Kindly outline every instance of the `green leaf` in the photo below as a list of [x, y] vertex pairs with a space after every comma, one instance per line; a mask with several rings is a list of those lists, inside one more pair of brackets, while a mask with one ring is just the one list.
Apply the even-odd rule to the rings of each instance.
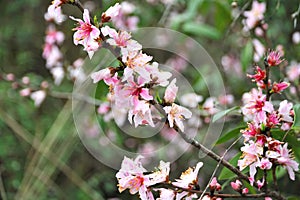
[[241, 53], [241, 62], [243, 71], [246, 72], [247, 68], [251, 63], [253, 56], [253, 48], [252, 43], [253, 42], [249, 41], [248, 42], [244, 48]]
[[94, 19], [94, 23], [96, 27], [99, 27], [99, 24], [97, 16], [95, 14], [93, 21]]
[[292, 129], [296, 130], [300, 130], [300, 104], [295, 104], [297, 105], [294, 105], [293, 109], [295, 114], [294, 118], [294, 122], [292, 128]]
[[221, 144], [228, 141], [229, 140], [239, 135], [240, 134], [240, 130], [244, 128], [246, 128], [246, 126], [241, 126], [239, 127], [238, 127], [229, 131], [230, 132], [225, 133], [222, 137], [217, 140], [216, 144]]
[[291, 196], [286, 199], [290, 200], [300, 200], [300, 197], [292, 196]]
[[236, 107], [233, 107], [229, 109], [222, 111], [219, 112], [214, 115], [213, 118], [212, 122], [214, 123], [215, 122], [223, 117], [224, 117], [230, 113], [234, 111], [238, 110], [241, 108], [238, 106], [234, 106]]
[[[235, 174], [231, 171], [225, 167], [222, 168], [224, 169], [222, 169], [218, 179], [220, 180], [231, 179], [235, 177], [237, 175]], [[241, 152], [239, 152], [228, 162], [234, 166], [237, 166], [237, 163], [241, 155]]]
[[196, 23], [197, 22], [187, 22], [183, 24], [182, 29], [185, 33], [192, 34], [197, 36], [201, 36], [216, 40], [221, 38], [221, 33], [215, 28], [209, 25]]

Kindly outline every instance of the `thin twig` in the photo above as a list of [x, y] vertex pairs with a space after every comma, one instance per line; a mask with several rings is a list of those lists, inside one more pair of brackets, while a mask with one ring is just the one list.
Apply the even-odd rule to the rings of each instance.
[[0, 169], [0, 189], [1, 197], [3, 200], [7, 200], [7, 197], [3, 182], [2, 178], [2, 174]]
[[208, 183], [206, 187], [203, 192], [203, 193], [200, 197], [200, 199], [202, 199], [204, 195], [204, 194], [207, 190], [209, 188], [209, 184], [210, 184], [217, 171], [221, 164], [221, 162], [224, 158], [225, 156], [228, 152], [242, 137], [241, 135], [240, 137], [235, 140], [225, 151], [221, 157], [221, 159], [218, 163], [214, 170]]
[[[234, 173], [241, 179], [247, 181], [249, 184], [249, 180], [248, 177], [232, 165], [227, 161], [223, 159], [212, 151], [208, 149], [200, 143], [194, 139], [192, 138], [190, 138], [182, 132], [176, 127], [174, 129], [179, 133], [186, 142], [192, 145], [196, 148], [200, 150], [216, 161], [221, 163], [224, 166]], [[276, 192], [267, 190], [266, 192], [267, 196], [276, 198], [276, 199], [280, 200], [284, 200], [285, 198]], [[257, 189], [258, 187], [258, 186], [256, 182], [254, 182], [253, 184]]]
[[50, 91], [48, 94], [53, 97], [63, 99], [73, 100], [72, 99], [83, 101], [90, 104], [100, 106], [103, 102], [100, 101], [100, 100], [90, 97], [76, 93], [67, 93], [54, 91]]

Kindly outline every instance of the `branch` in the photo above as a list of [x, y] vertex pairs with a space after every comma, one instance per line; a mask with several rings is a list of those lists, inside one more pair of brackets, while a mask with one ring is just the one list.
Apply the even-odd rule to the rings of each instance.
[[[249, 184], [249, 180], [248, 177], [235, 167], [218, 155], [204, 146], [194, 139], [192, 138], [190, 138], [178, 129], [178, 127], [174, 127], [174, 128], [181, 136], [186, 142], [192, 145], [196, 148], [200, 150], [204, 153], [206, 154], [213, 159], [218, 162], [221, 162], [222, 165], [234, 173], [241, 179], [247, 181]], [[276, 192], [267, 190], [266, 191], [265, 195], [269, 197], [273, 197], [279, 200], [284, 200], [287, 198], [285, 198]], [[255, 181], [253, 185], [257, 188], [259, 187]], [[237, 197], [231, 197], [234, 198], [239, 198]]]

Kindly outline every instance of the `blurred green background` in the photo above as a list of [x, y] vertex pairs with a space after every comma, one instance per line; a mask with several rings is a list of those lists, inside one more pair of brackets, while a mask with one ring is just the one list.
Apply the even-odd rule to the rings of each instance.
[[[118, 193], [115, 175], [116, 171], [102, 164], [91, 156], [79, 140], [73, 121], [70, 100], [47, 97], [40, 108], [35, 108], [33, 102], [29, 98], [20, 97], [18, 90], [13, 89], [12, 83], [3, 79], [4, 74], [13, 73], [19, 80], [24, 76], [29, 76], [33, 85], [39, 85], [41, 81], [47, 80], [55, 91], [72, 92], [73, 82], [65, 79], [59, 87], [52, 84], [52, 76], [45, 67], [45, 61], [42, 57], [42, 51], [47, 24], [44, 19], [44, 14], [51, 1], [29, 0], [1, 0], [0, 37], [0, 72], [3, 76], [0, 81], [0, 190], [3, 198], [10, 199], [100, 199], [118, 198], [123, 199], [138, 199], [125, 191], [123, 195]], [[136, 6], [135, 14], [140, 20], [138, 25], [142, 27], [153, 26], [165, 26], [185, 33], [196, 39], [210, 54], [222, 72], [228, 91], [234, 95], [238, 105], [242, 94], [253, 86], [249, 80], [245, 81], [245, 75], [241, 76], [226, 72], [221, 65], [221, 57], [229, 53], [236, 56], [243, 68], [242, 72], [251, 71], [253, 48], [249, 42], [251, 35], [246, 36], [241, 33], [241, 16], [235, 20], [233, 13], [236, 9], [232, 4], [232, 0], [189, 0], [175, 0], [171, 7], [160, 2], [151, 4], [144, 0], [129, 1]], [[268, 35], [273, 49], [279, 44], [283, 45], [287, 61], [300, 59], [300, 46], [292, 43], [292, 33], [300, 30], [299, 23], [299, 15], [293, 18], [292, 14], [298, 10], [299, 0], [282, 1], [278, 0], [268, 0], [265, 20], [269, 24]], [[68, 20], [57, 28], [64, 32], [66, 37], [62, 50], [64, 55], [71, 64], [78, 56], [85, 57], [86, 53], [72, 43], [72, 29], [74, 25], [73, 20]], [[300, 196], [299, 185], [299, 173], [295, 182], [291, 182], [285, 175], [280, 178], [280, 189], [289, 195]], [[91, 12], [97, 15], [118, 1], [102, 0], [82, 1], [86, 5], [92, 5], [95, 9]], [[191, 151], [179, 159], [174, 166], [182, 171], [188, 167], [186, 163], [197, 160], [197, 153]], [[80, 11], [70, 5], [63, 5], [63, 14], [81, 17]], [[215, 162], [205, 158], [205, 170], [209, 173], [214, 170]], [[210, 177], [200, 173], [202, 187]], [[249, 1], [237, 1], [238, 9], [242, 9]], [[227, 146], [222, 144], [214, 149], [221, 154]], [[195, 81], [194, 87], [201, 91], [201, 83]], [[235, 124], [226, 123], [225, 130], [233, 128]], [[174, 177], [180, 174], [180, 170], [173, 171]], [[238, 119], [235, 123], [242, 123], [242, 119]], [[251, 4], [249, 3], [245, 9], [250, 9]], [[186, 72], [187, 76], [195, 77]], [[238, 149], [239, 145], [234, 146]]]

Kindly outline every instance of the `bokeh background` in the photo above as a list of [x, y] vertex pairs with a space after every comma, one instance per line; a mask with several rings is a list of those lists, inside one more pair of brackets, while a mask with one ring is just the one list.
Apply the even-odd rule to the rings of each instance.
[[[104, 165], [93, 157], [82, 144], [77, 134], [72, 115], [72, 103], [69, 98], [72, 91], [74, 82], [66, 76], [60, 85], [54, 85], [51, 72], [45, 67], [45, 61], [42, 56], [46, 28], [48, 24], [43, 18], [50, 1], [30, 0], [0, 0], [0, 75], [0, 190], [2, 199], [86, 199], [139, 199], [126, 191], [119, 195], [117, 188], [116, 171]], [[129, 0], [136, 7], [131, 15], [137, 16], [139, 20], [138, 27], [167, 27], [184, 33], [192, 37], [204, 47], [214, 60], [223, 76], [227, 91], [235, 100], [232, 105], [241, 105], [241, 95], [254, 86], [246, 77], [246, 72], [253, 72], [253, 56], [256, 52], [252, 39], [257, 37], [254, 32], [244, 33], [242, 21], [243, 17], [240, 13], [251, 8], [251, 1], [241, 0], [236, 1], [228, 0], [169, 0]], [[285, 52], [286, 66], [292, 61], [300, 62], [300, 44], [293, 40], [294, 33], [300, 31], [299, 0], [284, 1], [278, 0], [268, 0], [265, 20], [268, 25], [268, 42], [263, 38], [258, 39], [268, 48], [274, 49], [281, 44]], [[14, 74], [16, 80], [20, 80], [25, 76], [29, 77], [33, 87], [38, 87], [42, 81], [47, 81], [50, 89], [60, 95], [49, 95], [40, 106], [36, 107], [31, 99], [19, 95], [20, 87], [13, 81], [8, 81], [5, 76], [10, 73]], [[69, 66], [79, 57], [86, 58], [86, 52], [73, 44], [72, 39], [74, 21], [68, 20], [56, 28], [65, 33], [65, 40], [61, 49], [65, 58], [64, 65]], [[138, 151], [141, 147], [145, 151], [155, 147], [156, 140], [163, 140], [159, 137], [152, 140], [148, 145], [139, 143], [139, 139], [133, 139], [129, 136], [125, 136], [116, 131], [115, 135], [117, 143], [123, 148]], [[191, 149], [171, 165], [172, 176], [177, 177], [185, 169], [199, 161], [198, 152]], [[300, 196], [299, 185], [299, 173], [296, 173], [296, 181], [291, 182], [286, 174], [280, 175], [279, 186], [284, 195]], [[91, 10], [93, 15], [101, 16], [101, 12], [118, 1], [104, 0], [98, 0], [90, 1], [82, 0], [83, 5]], [[180, 69], [185, 76], [189, 78], [195, 91], [205, 98], [209, 98], [202, 81], [188, 70]], [[200, 184], [203, 188], [210, 178], [209, 174], [214, 170], [216, 163], [208, 158], [202, 158], [205, 165], [200, 172]], [[232, 116], [225, 124], [224, 133], [244, 123], [241, 116]], [[81, 14], [78, 9], [70, 5], [63, 5], [63, 13], [81, 18]], [[221, 154], [231, 144], [232, 140], [216, 146], [214, 150]], [[235, 156], [243, 141], [236, 144], [226, 158], [230, 160]], [[160, 60], [168, 61], [172, 55], [159, 53]], [[228, 183], [234, 176], [225, 174], [221, 183]], [[273, 77], [284, 78], [280, 73], [285, 69], [278, 69]], [[172, 59], [180, 67], [189, 64], [184, 62]], [[209, 116], [202, 116], [205, 128], [205, 120]], [[299, 102], [299, 98], [294, 98], [294, 102]], [[300, 83], [295, 81], [296, 87]]]

